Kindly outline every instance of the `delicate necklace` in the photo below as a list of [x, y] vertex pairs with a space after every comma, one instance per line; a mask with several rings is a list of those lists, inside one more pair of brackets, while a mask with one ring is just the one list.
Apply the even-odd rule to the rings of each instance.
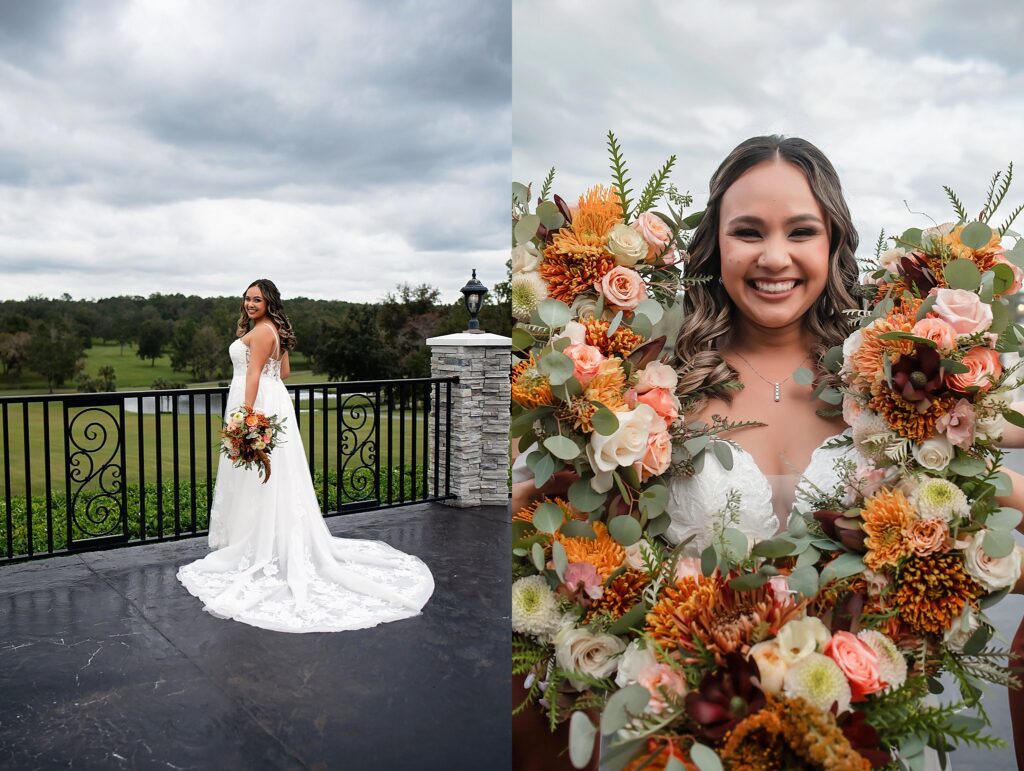
[[[781, 402], [781, 385], [787, 381], [792, 377], [792, 373], [784, 379], [780, 381], [772, 381], [762, 375], [757, 370], [742, 354], [737, 351], [732, 351], [742, 359], [753, 372], [756, 375], [765, 382], [773, 386], [774, 392], [774, 402]], [[800, 364], [807, 360], [807, 355], [800, 360]]]

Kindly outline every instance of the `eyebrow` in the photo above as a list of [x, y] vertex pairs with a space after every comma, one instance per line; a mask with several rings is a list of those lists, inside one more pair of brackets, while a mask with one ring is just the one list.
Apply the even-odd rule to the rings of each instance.
[[[792, 216], [785, 220], [784, 225], [790, 225], [802, 222], [813, 222], [823, 226], [825, 225], [821, 218], [813, 214], [807, 213]], [[727, 224], [728, 227], [744, 224], [764, 225], [764, 221], [760, 218], [752, 215], [740, 215], [730, 220]]]

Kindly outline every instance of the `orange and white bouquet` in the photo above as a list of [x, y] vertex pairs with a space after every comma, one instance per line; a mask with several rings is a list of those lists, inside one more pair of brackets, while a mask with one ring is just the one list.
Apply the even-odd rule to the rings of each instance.
[[270, 452], [282, 442], [281, 436], [285, 420], [278, 419], [276, 415], [267, 416], [262, 412], [256, 411], [246, 404], [230, 413], [220, 433], [221, 439], [220, 452], [233, 462], [234, 467], [243, 467], [248, 470], [255, 466], [259, 475], [263, 477], [264, 484], [269, 480], [271, 473]]

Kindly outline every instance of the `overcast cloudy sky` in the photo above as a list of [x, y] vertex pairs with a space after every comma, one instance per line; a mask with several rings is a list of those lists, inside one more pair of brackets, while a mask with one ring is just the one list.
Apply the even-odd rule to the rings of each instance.
[[627, 155], [637, 189], [669, 154], [678, 154], [677, 186], [695, 193], [695, 209], [703, 206], [711, 173], [734, 146], [749, 136], [771, 133], [801, 136], [820, 146], [838, 168], [867, 256], [882, 226], [889, 232], [930, 225], [926, 218], [910, 214], [902, 202], [943, 222], [952, 214], [940, 185], [952, 184], [972, 212], [979, 210], [990, 174], [1014, 161], [1021, 177], [1008, 199], [1024, 203], [1024, 46], [1024, 5], [1013, 0], [970, 4], [917, 0], [853, 3], [788, 0], [656, 1], [630, 4], [600, 0], [514, 0], [513, 172], [517, 181], [540, 183], [551, 164], [558, 167], [555, 192], [574, 197], [589, 184], [608, 181], [604, 134], [614, 129]]
[[511, 124], [511, 37], [509, 4], [498, 1], [256, 0], [0, 0], [0, 299], [69, 293], [76, 298], [172, 291], [214, 296], [240, 293], [249, 280], [265, 275], [275, 280], [284, 295], [374, 301], [401, 281], [431, 283], [453, 300], [475, 266], [488, 286], [502, 279], [507, 259]]

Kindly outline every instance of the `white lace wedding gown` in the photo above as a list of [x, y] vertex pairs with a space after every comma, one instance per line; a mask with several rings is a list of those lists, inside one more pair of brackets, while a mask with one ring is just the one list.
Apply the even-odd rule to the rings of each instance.
[[[235, 468], [225, 455], [220, 458], [212, 505], [209, 536], [211, 554], [178, 570], [177, 577], [190, 593], [201, 599], [209, 613], [262, 628], [287, 632], [326, 632], [361, 629], [417, 615], [434, 591], [433, 577], [424, 562], [378, 541], [338, 538], [331, 536], [317, 502], [292, 401], [280, 377], [280, 360], [272, 357], [263, 368], [254, 409], [285, 419], [282, 442], [271, 453], [271, 476], [265, 485], [255, 469]], [[250, 348], [239, 338], [228, 347], [234, 373], [225, 405], [225, 414], [241, 407]]]

